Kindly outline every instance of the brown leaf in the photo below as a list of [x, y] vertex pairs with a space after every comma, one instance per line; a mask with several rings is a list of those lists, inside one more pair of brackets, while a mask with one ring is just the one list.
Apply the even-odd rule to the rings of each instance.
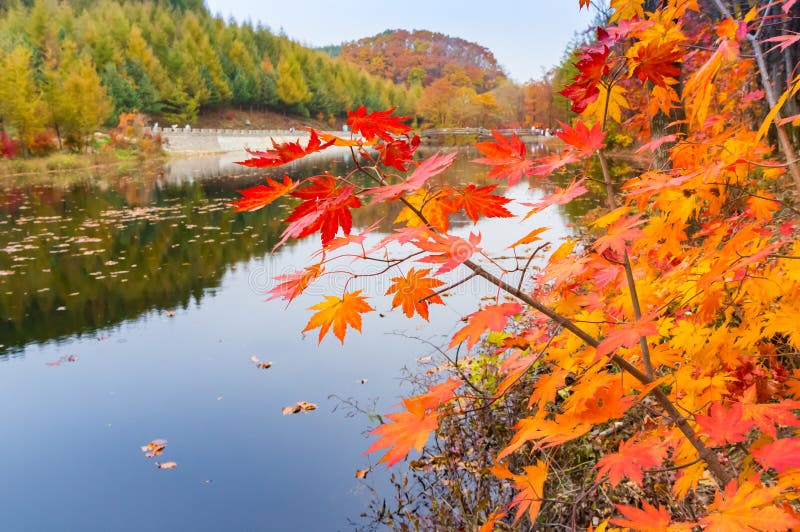
[[358, 479], [364, 479], [368, 476], [367, 475], [371, 470], [368, 468], [364, 469], [360, 469], [356, 471], [355, 476]]
[[309, 412], [317, 409], [317, 404], [309, 403], [305, 401], [300, 401], [295, 404], [287, 406], [282, 409], [283, 415], [287, 415], [301, 413]]

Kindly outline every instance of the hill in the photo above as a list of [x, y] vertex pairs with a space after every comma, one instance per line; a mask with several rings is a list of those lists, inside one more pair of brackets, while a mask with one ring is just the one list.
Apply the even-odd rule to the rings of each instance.
[[484, 47], [460, 38], [424, 30], [388, 30], [378, 35], [343, 44], [338, 56], [362, 67], [372, 74], [392, 80], [396, 83], [410, 85], [418, 83], [426, 87], [439, 79], [446, 78], [456, 85], [472, 87], [479, 93], [493, 89], [506, 77], [491, 51]]

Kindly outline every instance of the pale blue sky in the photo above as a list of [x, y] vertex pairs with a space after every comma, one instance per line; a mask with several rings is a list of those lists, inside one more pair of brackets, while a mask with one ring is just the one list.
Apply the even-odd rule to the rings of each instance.
[[542, 71], [558, 63], [563, 51], [575, 32], [585, 29], [591, 23], [591, 16], [586, 9], [578, 11], [578, 0], [396, 0], [392, 1], [378, 0], [205, 0], [212, 14], [222, 14], [226, 19], [232, 15], [238, 20], [260, 21], [276, 32], [282, 28], [291, 39], [314, 46], [339, 43], [377, 34], [386, 29], [425, 29], [464, 38], [489, 48], [513, 79], [520, 82], [539, 77]]

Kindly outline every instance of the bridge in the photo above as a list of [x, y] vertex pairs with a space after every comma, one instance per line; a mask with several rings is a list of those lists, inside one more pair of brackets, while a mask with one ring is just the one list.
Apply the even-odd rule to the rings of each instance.
[[[492, 137], [492, 130], [485, 128], [445, 128], [429, 129], [423, 130], [418, 133], [422, 139], [440, 139], [450, 137], [464, 137], [485, 138]], [[505, 136], [509, 137], [515, 134], [523, 141], [541, 141], [549, 137], [544, 135], [536, 134], [529, 128], [518, 128], [514, 129], [500, 129], [494, 130]]]

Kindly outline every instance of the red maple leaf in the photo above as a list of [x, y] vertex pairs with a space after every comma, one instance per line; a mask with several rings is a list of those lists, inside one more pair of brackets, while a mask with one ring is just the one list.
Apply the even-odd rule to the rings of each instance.
[[617, 453], [610, 453], [602, 457], [595, 466], [598, 470], [598, 482], [603, 475], [608, 474], [609, 480], [613, 487], [620, 483], [623, 477], [627, 477], [636, 484], [641, 486], [643, 479], [643, 470], [652, 468], [661, 464], [667, 450], [666, 446], [655, 445], [651, 442], [637, 442], [630, 440], [621, 442]]
[[371, 189], [368, 194], [374, 194], [373, 203], [396, 197], [403, 193], [413, 191], [418, 189], [424, 185], [426, 181], [448, 169], [453, 163], [457, 152], [441, 155], [437, 153], [424, 161], [410, 174], [406, 180], [401, 183], [393, 185], [388, 185]]
[[463, 208], [469, 218], [476, 222], [480, 216], [489, 217], [511, 217], [512, 213], [503, 206], [512, 200], [505, 197], [490, 194], [498, 185], [490, 185], [482, 187], [478, 187], [474, 184], [470, 184], [462, 190], [452, 190], [445, 201], [449, 204], [454, 213]]
[[610, 51], [608, 47], [600, 43], [585, 47], [578, 56], [579, 60], [574, 64], [579, 71], [573, 82], [558, 92], [572, 101], [571, 111], [581, 114], [589, 104], [595, 101], [599, 94], [598, 84], [603, 76], [609, 73], [607, 61]]
[[577, 197], [587, 193], [588, 189], [582, 185], [586, 178], [582, 178], [569, 184], [566, 188], [555, 187], [555, 192], [544, 197], [536, 203], [526, 203], [522, 204], [533, 208], [525, 217], [525, 219], [551, 205], [562, 205], [568, 203]]
[[745, 420], [743, 417], [742, 403], [734, 403], [730, 409], [726, 409], [721, 403], [717, 402], [712, 404], [709, 411], [710, 415], [695, 414], [695, 418], [698, 424], [701, 428], [702, 433], [706, 434], [714, 445], [724, 445], [727, 443], [737, 443], [745, 440], [748, 432], [754, 425], [753, 421]]
[[440, 268], [435, 272], [438, 274], [449, 272], [472, 257], [472, 255], [481, 250], [477, 246], [481, 239], [480, 233], [470, 233], [468, 240], [463, 238], [451, 235], [442, 235], [433, 233], [429, 236], [434, 240], [426, 240], [418, 239], [413, 242], [417, 247], [432, 254], [419, 259], [419, 262], [441, 264]]
[[766, 469], [772, 468], [779, 472], [783, 472], [791, 468], [800, 468], [800, 438], [783, 438], [762, 446], [758, 449], [751, 451], [751, 453], [758, 462]]
[[250, 211], [254, 211], [263, 207], [271, 203], [276, 199], [292, 191], [297, 186], [288, 175], [284, 175], [283, 184], [266, 177], [267, 185], [259, 185], [238, 191], [243, 197], [230, 204], [236, 206], [235, 212]]
[[577, 121], [574, 129], [568, 125], [561, 122], [559, 123], [563, 131], [557, 132], [557, 136], [565, 142], [578, 150], [581, 154], [590, 155], [604, 147], [604, 142], [605, 134], [599, 123], [594, 125], [590, 130], [582, 121]]
[[345, 235], [349, 235], [352, 228], [352, 216], [349, 209], [361, 206], [360, 200], [354, 194], [355, 187], [351, 186], [337, 189], [335, 177], [326, 174], [309, 178], [307, 182], [311, 184], [292, 192], [292, 195], [305, 200], [284, 221], [290, 224], [284, 231], [278, 246], [282, 245], [288, 238], [302, 238], [320, 230], [323, 246], [332, 240], [341, 226]]
[[550, 155], [533, 160], [534, 167], [529, 172], [531, 175], [542, 176], [548, 175], [559, 169], [564, 167], [569, 164], [579, 161], [580, 159], [574, 150], [565, 149], [560, 153], [554, 153]]
[[394, 139], [393, 135], [401, 135], [411, 130], [411, 127], [401, 123], [411, 117], [402, 117], [390, 116], [397, 108], [393, 108], [383, 111], [377, 111], [367, 114], [366, 107], [362, 105], [354, 112], [348, 111], [348, 118], [346, 123], [351, 126], [354, 133], [360, 133], [368, 142], [378, 137], [387, 142], [392, 142]]
[[273, 167], [282, 165], [333, 145], [334, 141], [332, 140], [323, 144], [315, 130], [311, 129], [309, 142], [305, 148], [301, 146], [299, 140], [295, 142], [278, 143], [272, 140], [273, 148], [265, 151], [254, 151], [248, 150], [249, 154], [255, 157], [236, 163], [244, 166], [253, 167]]
[[800, 401], [785, 399], [778, 403], [758, 403], [757, 392], [757, 388], [754, 384], [744, 392], [740, 403], [742, 407], [742, 415], [745, 420], [750, 420], [764, 433], [774, 438], [777, 438], [777, 432], [776, 425], [795, 427], [800, 426], [800, 419], [794, 414], [793, 410], [800, 410]]
[[483, 309], [475, 312], [469, 315], [468, 324], [455, 333], [448, 348], [449, 349], [464, 341], [467, 341], [467, 349], [471, 349], [484, 333], [488, 330], [497, 332], [503, 330], [507, 324], [508, 318], [522, 312], [523, 308], [519, 303], [513, 302], [501, 304], [490, 305]]
[[392, 166], [400, 171], [406, 172], [420, 141], [420, 137], [415, 134], [411, 141], [402, 138], [394, 140], [390, 142], [377, 145], [376, 148], [380, 155], [381, 163], [387, 166]]
[[606, 250], [610, 250], [620, 256], [622, 256], [626, 249], [627, 243], [633, 241], [641, 234], [641, 230], [637, 226], [642, 224], [641, 215], [637, 215], [629, 217], [622, 217], [607, 227], [607, 234], [597, 238], [594, 244], [595, 249], [601, 256]]
[[656, 334], [658, 330], [658, 325], [653, 316], [642, 316], [638, 321], [624, 324], [610, 332], [596, 348], [596, 356], [601, 357], [612, 353], [618, 348], [622, 346], [627, 347], [631, 347], [639, 342], [640, 338]]
[[273, 279], [280, 283], [268, 291], [269, 296], [268, 301], [279, 298], [290, 302], [304, 291], [310, 283], [321, 275], [324, 269], [321, 264], [315, 264], [293, 273], [278, 276]]
[[510, 139], [493, 130], [494, 142], [484, 142], [476, 143], [475, 146], [485, 157], [473, 160], [476, 163], [492, 166], [489, 177], [501, 179], [507, 177], [509, 185], [514, 185], [525, 175], [529, 174], [533, 163], [526, 159], [526, 146], [514, 133]]

